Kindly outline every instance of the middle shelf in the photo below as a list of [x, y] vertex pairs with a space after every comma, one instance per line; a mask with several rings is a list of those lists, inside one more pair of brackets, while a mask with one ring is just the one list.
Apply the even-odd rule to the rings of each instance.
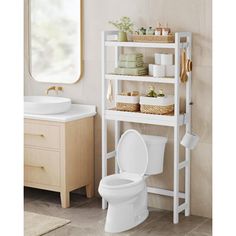
[[[107, 109], [109, 110], [105, 110], [105, 119], [110, 120], [122, 121], [138, 123], [149, 124], [167, 126], [171, 126], [171, 127], [175, 126], [176, 122], [176, 117], [172, 114], [165, 115], [161, 115], [147, 114], [139, 112], [132, 112], [118, 111], [115, 109]], [[179, 114], [178, 118], [178, 122], [179, 126], [186, 124], [187, 120], [187, 115], [185, 114]]]
[[164, 83], [170, 84], [174, 84], [175, 83], [175, 79], [174, 77], [170, 77], [158, 78], [150, 76], [138, 76], [122, 75], [110, 74], [106, 74], [105, 77], [105, 79], [112, 80], [122, 80], [129, 81], [146, 82]]

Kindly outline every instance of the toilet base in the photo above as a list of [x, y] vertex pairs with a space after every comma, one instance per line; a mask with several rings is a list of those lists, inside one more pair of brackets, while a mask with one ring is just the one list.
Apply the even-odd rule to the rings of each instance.
[[133, 199], [123, 203], [119, 204], [109, 204], [107, 214], [105, 226], [105, 232], [112, 233], [117, 233], [128, 230], [138, 225], [144, 221], [145, 221], [149, 214], [149, 212], [147, 208], [147, 196], [146, 187], [139, 195], [135, 200]]
[[[121, 209], [120, 207], [119, 211], [125, 210], [126, 214], [119, 217], [116, 214], [116, 217], [112, 217], [111, 219], [113, 220], [109, 220], [110, 216], [110, 214], [107, 214], [107, 218], [105, 226], [105, 232], [112, 233], [117, 233], [125, 231], [135, 227], [140, 224], [148, 218], [149, 212], [147, 209], [143, 212], [136, 216], [135, 216], [130, 212], [129, 214], [128, 211], [128, 210], [132, 209], [129, 206], [128, 209], [126, 206], [126, 209]], [[110, 208], [111, 211], [114, 212], [119, 213], [116, 211], [112, 211], [114, 210]]]

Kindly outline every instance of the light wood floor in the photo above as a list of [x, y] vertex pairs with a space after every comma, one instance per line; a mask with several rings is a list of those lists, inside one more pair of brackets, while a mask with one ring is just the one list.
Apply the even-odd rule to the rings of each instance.
[[32, 212], [69, 219], [71, 220], [71, 223], [48, 233], [44, 236], [101, 236], [108, 236], [112, 235], [129, 236], [129, 235], [136, 236], [186, 236], [208, 236], [212, 235], [212, 223], [211, 219], [195, 216], [185, 217], [181, 214], [180, 219], [180, 223], [176, 225], [172, 224], [172, 212], [151, 208], [149, 209], [150, 213], [148, 218], [145, 222], [131, 230], [118, 234], [110, 234], [104, 232], [104, 226], [106, 214], [106, 211], [101, 209], [101, 199], [98, 198], [88, 199], [81, 194], [75, 193], [71, 193], [71, 207], [63, 210], [60, 205], [60, 198], [59, 193], [29, 188], [25, 188], [25, 210]]

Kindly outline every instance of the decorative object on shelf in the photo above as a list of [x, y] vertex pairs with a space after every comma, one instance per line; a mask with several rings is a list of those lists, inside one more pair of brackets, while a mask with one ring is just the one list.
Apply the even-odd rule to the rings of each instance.
[[161, 63], [161, 54], [160, 53], [156, 53], [154, 54], [155, 60], [155, 64], [160, 65]]
[[124, 75], [136, 76], [140, 76], [147, 75], [148, 73], [148, 68], [145, 66], [141, 67], [131, 68], [119, 68], [121, 67], [115, 68], [115, 74]]
[[157, 97], [157, 92], [156, 94], [155, 90], [153, 86], [151, 86], [150, 85], [149, 90], [147, 94], [147, 97]]
[[123, 92], [119, 95], [116, 95], [116, 109], [120, 111], [123, 111], [136, 112], [140, 111], [139, 98], [139, 93], [138, 91], [135, 91], [131, 92]]
[[136, 42], [146, 42], [169, 43], [174, 43], [175, 38], [167, 24], [166, 23], [166, 27], [161, 27], [161, 25], [162, 24], [158, 23], [158, 27], [154, 30], [151, 26], [147, 29], [146, 29], [143, 27], [142, 27], [133, 34], [133, 41]]
[[140, 109], [142, 113], [145, 113], [162, 115], [170, 113], [174, 111], [174, 96], [172, 95], [165, 95], [162, 90], [159, 90], [158, 94], [152, 86], [151, 86], [146, 96], [141, 96], [140, 99]]
[[164, 77], [174, 77], [175, 73], [175, 66], [173, 65], [173, 61], [174, 55], [172, 54], [166, 54], [156, 53], [154, 54], [155, 60], [155, 65], [150, 64], [149, 67], [149, 75], [155, 77], [159, 78]]
[[135, 53], [133, 54], [121, 54], [119, 58], [119, 67], [115, 68], [115, 74], [126, 75], [131, 75], [136, 76], [147, 75], [148, 73], [148, 69], [146, 65], [144, 65], [143, 58], [143, 54], [139, 53]]
[[168, 23], [166, 23], [166, 27], [162, 28], [162, 35], [165, 36], [169, 35], [171, 32], [170, 28], [168, 27]]
[[126, 61], [130, 62], [143, 61], [143, 54], [141, 53], [134, 53], [132, 54], [121, 54], [119, 58], [120, 61]]
[[154, 65], [153, 68], [153, 77], [162, 78], [160, 77], [165, 77], [165, 66], [163, 65]]
[[127, 37], [127, 33], [132, 33], [133, 31], [133, 23], [132, 23], [130, 18], [128, 17], [123, 17], [118, 21], [114, 21], [116, 22], [109, 21], [110, 25], [111, 24], [119, 30], [118, 39], [118, 41], [122, 42], [126, 42], [128, 41]]
[[187, 148], [191, 150], [193, 150], [196, 146], [199, 140], [199, 136], [197, 134], [191, 133], [186, 132], [186, 133], [182, 139], [181, 141], [181, 145], [182, 145]]
[[161, 65], [173, 65], [173, 54], [161, 54]]
[[165, 72], [166, 77], [174, 77], [175, 75], [175, 66], [173, 65], [167, 65], [165, 66], [165, 70], [166, 74]]
[[135, 61], [119, 61], [119, 67], [122, 68], [133, 68], [142, 67], [144, 66], [144, 62], [142, 60], [138, 61], [139, 60]]
[[166, 95], [164, 94], [162, 89], [160, 89], [158, 94], [157, 97], [164, 97]]
[[155, 30], [150, 26], [146, 31], [146, 35], [154, 35], [155, 34]]
[[160, 23], [156, 24], [159, 26], [155, 29], [155, 34], [156, 36], [160, 36], [162, 33], [162, 28]]
[[113, 91], [112, 84], [111, 80], [109, 80], [107, 92], [107, 100], [109, 100], [111, 102], [113, 99]]
[[148, 67], [148, 72], [149, 76], [153, 76], [153, 67], [156, 65], [152, 64], [149, 64]]
[[146, 29], [143, 27], [142, 27], [137, 31], [139, 35], [146, 35]]

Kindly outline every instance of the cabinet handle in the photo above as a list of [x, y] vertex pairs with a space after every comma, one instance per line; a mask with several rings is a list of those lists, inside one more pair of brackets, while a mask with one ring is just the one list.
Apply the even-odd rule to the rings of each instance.
[[25, 165], [26, 167], [30, 167], [37, 168], [44, 169], [44, 166], [30, 165]]
[[32, 133], [25, 133], [25, 135], [38, 136], [44, 138], [45, 137], [44, 134], [40, 134]]

